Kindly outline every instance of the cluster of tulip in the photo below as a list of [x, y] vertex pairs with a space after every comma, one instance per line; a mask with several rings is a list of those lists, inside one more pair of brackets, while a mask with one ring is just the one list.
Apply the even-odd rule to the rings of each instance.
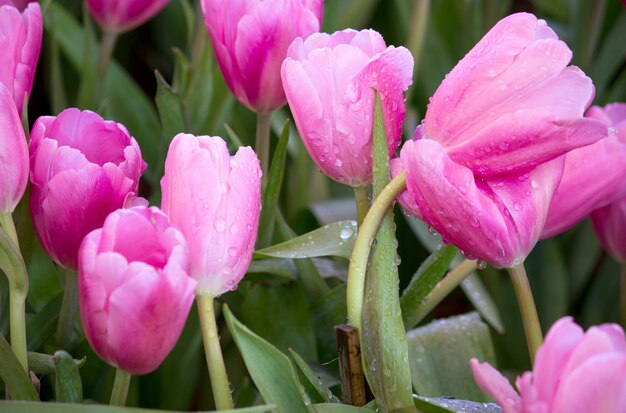
[[[0, 0], [0, 48], [8, 58], [0, 70], [1, 224], [17, 251], [20, 246], [10, 217], [30, 182], [29, 205], [35, 232], [46, 253], [69, 272], [61, 318], [73, 316], [71, 290], [78, 288], [80, 315], [87, 340], [100, 357], [118, 369], [114, 402], [123, 403], [130, 374], [145, 374], [157, 368], [176, 343], [196, 297], [217, 408], [233, 408], [217, 333], [212, 299], [238, 287], [251, 262], [259, 224], [262, 181], [269, 162], [269, 114], [289, 103], [301, 140], [322, 173], [363, 193], [372, 181], [375, 107], [379, 101], [393, 178], [389, 184], [395, 196], [373, 201], [370, 212], [387, 207], [395, 200], [464, 252], [466, 258], [509, 269], [519, 295], [532, 358], [538, 349], [533, 371], [518, 378], [519, 396], [491, 366], [471, 361], [478, 384], [495, 398], [505, 412], [626, 412], [626, 340], [620, 327], [606, 324], [584, 332], [568, 317], [552, 326], [544, 346], [522, 264], [539, 239], [559, 234], [589, 215], [603, 247], [620, 263], [626, 262], [626, 103], [589, 108], [595, 94], [591, 79], [570, 63], [573, 53], [548, 25], [531, 14], [519, 13], [503, 18], [448, 74], [430, 101], [424, 120], [400, 150], [405, 112], [405, 93], [412, 82], [414, 60], [407, 48], [388, 46], [377, 31], [347, 29], [331, 34], [319, 33], [323, 11], [323, 0], [261, 1], [200, 0], [209, 36], [227, 85], [240, 102], [258, 115], [256, 148], [242, 147], [232, 157], [223, 138], [180, 134], [172, 140], [165, 162], [160, 209], [138, 196], [139, 180], [146, 167], [139, 145], [123, 125], [75, 108], [35, 120], [28, 143], [21, 120], [31, 90], [42, 39], [42, 18], [39, 4]], [[86, 0], [86, 7], [105, 32], [113, 36], [144, 23], [169, 2]], [[11, 316], [11, 342], [16, 354], [27, 370], [23, 316], [28, 280], [7, 270], [11, 283], [11, 299], [22, 302]], [[360, 328], [364, 286], [350, 269], [348, 284], [348, 320]], [[359, 238], [377, 229], [366, 203], [359, 205]], [[57, 332], [60, 345], [69, 347], [74, 332], [70, 329]]]

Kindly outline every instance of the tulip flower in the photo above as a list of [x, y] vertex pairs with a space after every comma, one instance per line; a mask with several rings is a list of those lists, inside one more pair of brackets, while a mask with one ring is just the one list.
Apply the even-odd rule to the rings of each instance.
[[87, 233], [101, 226], [109, 213], [123, 206], [126, 197], [137, 192], [139, 179], [146, 166], [137, 143], [123, 125], [110, 121], [105, 121], [95, 113], [71, 108], [64, 111], [56, 117], [48, 116], [39, 118], [35, 123], [31, 133], [31, 176], [30, 209], [36, 234], [45, 251], [60, 265], [70, 269], [76, 269], [78, 249], [82, 240]]
[[120, 209], [110, 214], [105, 220], [102, 228], [90, 232], [82, 242], [79, 254], [79, 276], [80, 312], [86, 338], [98, 356], [118, 369], [112, 400], [113, 404], [124, 404], [130, 374], [146, 374], [156, 369], [176, 344], [183, 328], [193, 301], [196, 281], [188, 276], [189, 263], [186, 243], [183, 235], [158, 208], [135, 207], [130, 209]]
[[88, 10], [95, 20], [107, 31], [119, 33], [128, 31], [144, 23], [153, 17], [168, 5], [169, 0], [84, 0]]
[[556, 322], [548, 332], [545, 343], [539, 349], [533, 370], [517, 378], [516, 383], [519, 395], [504, 377], [488, 363], [480, 363], [474, 358], [470, 363], [476, 381], [482, 389], [493, 397], [505, 413], [534, 413], [538, 412], [553, 413], [595, 413], [622, 412], [626, 411], [626, 342], [622, 328], [615, 324], [606, 324], [592, 327], [585, 332], [568, 317], [564, 317]]
[[349, 29], [331, 34], [315, 34], [304, 40], [298, 38], [291, 45], [281, 71], [285, 90], [300, 136], [309, 153], [321, 171], [336, 181], [356, 187], [369, 184], [372, 174], [372, 131], [374, 111], [375, 91], [381, 96], [385, 128], [390, 155], [394, 155], [401, 140], [402, 125], [405, 115], [404, 92], [412, 82], [413, 60], [409, 51], [403, 47], [387, 47], [380, 34], [372, 30], [355, 31]]
[[9, 0], [0, 0], [0, 54], [2, 62], [0, 69], [0, 82], [9, 90], [13, 97], [19, 114], [21, 117], [25, 96], [30, 95], [38, 61], [42, 42], [43, 30], [42, 17], [40, 7], [35, 1], [27, 5], [14, 3]]
[[219, 65], [229, 88], [240, 102], [255, 112], [266, 113], [272, 112], [285, 104], [285, 95], [281, 84], [280, 67], [287, 54], [288, 45], [297, 37], [305, 37], [319, 31], [323, 13], [323, 0], [262, 0], [227, 1], [219, 0], [201, 0], [205, 21]]

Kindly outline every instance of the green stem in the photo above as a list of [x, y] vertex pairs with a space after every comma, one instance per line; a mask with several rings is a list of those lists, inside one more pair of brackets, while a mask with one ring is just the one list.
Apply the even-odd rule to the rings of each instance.
[[0, 213], [0, 224], [6, 232], [9, 237], [15, 244], [19, 251], [19, 242], [17, 233], [11, 213]]
[[358, 187], [354, 187], [354, 192], [356, 204], [357, 218], [357, 223], [359, 227], [360, 227], [367, 214], [369, 207], [369, 199], [368, 191], [366, 186], [360, 186]]
[[626, 262], [621, 264], [620, 281], [619, 305], [620, 321], [623, 327], [626, 328]]
[[98, 93], [97, 98], [100, 100], [106, 79], [108, 69], [113, 53], [116, 43], [118, 35], [116, 32], [105, 30], [102, 34], [98, 64], [99, 81], [98, 84]]
[[119, 406], [125, 406], [130, 384], [131, 379], [132, 375], [129, 373], [119, 368], [117, 368], [110, 400], [110, 405]]
[[360, 227], [351, 256], [347, 285], [347, 309], [348, 323], [358, 329], [361, 327], [361, 316], [363, 304], [365, 277], [371, 245], [375, 237], [381, 221], [389, 207], [392, 206], [395, 199], [406, 187], [406, 173], [403, 171], [392, 180], [387, 185], [373, 203]]
[[67, 273], [63, 299], [57, 326], [56, 338], [57, 344], [59, 347], [68, 351], [72, 349], [72, 344], [74, 325], [78, 312], [78, 308], [79, 304], [78, 299], [78, 280], [77, 273], [72, 270], [68, 270]]
[[537, 312], [525, 269], [523, 263], [507, 269], [511, 278], [515, 291], [522, 319], [529, 353], [532, 364], [537, 350], [543, 342], [543, 336]]
[[476, 269], [477, 260], [465, 260], [447, 274], [426, 297], [416, 314], [412, 324], [415, 325], [418, 323], [427, 315], [445, 298], [468, 276]]
[[10, 306], [10, 331], [11, 347], [17, 358], [24, 369], [28, 372], [27, 342], [26, 333], [25, 306], [26, 296], [23, 292], [11, 285], [9, 294]]
[[[407, 46], [414, 58], [414, 64], [413, 79], [417, 79], [423, 48], [425, 42], [428, 23], [431, 0], [416, 0], [410, 23], [410, 29], [407, 40]], [[410, 88], [408, 91], [407, 102], [411, 97], [415, 88]]]
[[263, 182], [265, 183], [267, 179], [267, 175], [269, 164], [270, 140], [270, 119], [271, 113], [257, 113], [256, 133], [255, 150], [259, 157], [263, 176]]
[[200, 294], [196, 297], [198, 308], [205, 353], [215, 403], [218, 410], [226, 410], [234, 408], [227, 374], [220, 345], [214, 309], [213, 296], [207, 293]]

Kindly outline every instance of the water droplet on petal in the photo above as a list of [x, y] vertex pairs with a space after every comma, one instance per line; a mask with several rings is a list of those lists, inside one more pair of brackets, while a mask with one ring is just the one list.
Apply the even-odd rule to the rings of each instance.
[[224, 231], [226, 227], [226, 221], [220, 218], [216, 220], [214, 225], [216, 230], [219, 232], [223, 232]]

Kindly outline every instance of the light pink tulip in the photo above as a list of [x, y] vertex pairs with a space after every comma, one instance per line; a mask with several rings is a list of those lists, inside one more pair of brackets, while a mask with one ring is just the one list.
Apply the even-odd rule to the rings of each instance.
[[175, 137], [170, 146], [165, 163], [165, 173], [161, 182], [163, 211], [168, 214], [173, 223], [180, 227], [188, 242], [191, 262], [191, 276], [198, 280], [197, 294], [208, 293], [215, 297], [235, 288], [245, 274], [252, 257], [257, 234], [261, 202], [261, 172], [258, 158], [251, 148], [241, 147], [234, 156], [230, 156], [225, 142], [220, 137], [198, 136], [180, 134]]
[[544, 22], [531, 14], [519, 13], [504, 18], [470, 51], [446, 77], [430, 101], [423, 126], [424, 137], [405, 143], [401, 153], [401, 160], [407, 174], [407, 191], [418, 206], [423, 219], [441, 234], [445, 242], [456, 244], [468, 256], [486, 261], [497, 267], [512, 267], [522, 262], [539, 239], [551, 200], [561, 177], [564, 161], [563, 154], [575, 148], [590, 144], [607, 136], [607, 128], [602, 122], [582, 117], [593, 96], [594, 89], [590, 79], [576, 67], [567, 66], [572, 56], [571, 51]]
[[0, 0], [0, 55], [2, 62], [0, 66], [0, 82], [6, 86], [13, 96], [18, 112], [21, 116], [25, 95], [30, 95], [41, 48], [43, 31], [42, 17], [40, 7], [36, 2], [29, 3], [21, 12], [10, 0]]
[[287, 54], [287, 48], [296, 37], [306, 37], [320, 30], [323, 12], [323, 0], [238, 0], [234, 1], [212, 0], [201, 0], [206, 24], [220, 68], [231, 91], [240, 102], [255, 112], [268, 113], [282, 107], [286, 102], [280, 76], [280, 67]]
[[626, 412], [626, 343], [623, 329], [615, 324], [606, 324], [590, 328], [586, 333], [567, 316], [556, 322], [547, 334], [545, 342], [538, 350], [533, 371], [525, 373], [515, 381], [519, 395], [504, 377], [488, 363], [481, 364], [474, 358], [470, 363], [476, 381], [482, 389], [493, 397], [505, 413], [617, 413]]
[[289, 46], [288, 57], [282, 65], [282, 77], [286, 95], [302, 140], [312, 158], [323, 173], [340, 182], [353, 186], [365, 185], [370, 182], [372, 171], [372, 129], [376, 91], [381, 95], [384, 122], [390, 155], [394, 155], [401, 139], [402, 124], [405, 116], [404, 92], [412, 82], [413, 59], [407, 48], [387, 46], [380, 34], [372, 30], [355, 31], [349, 29], [329, 35], [322, 33], [313, 35], [305, 40], [298, 38]]
[[626, 264], [626, 197], [624, 197], [606, 206], [593, 211], [590, 216], [595, 231], [604, 249], [614, 258], [622, 264]]
[[0, 190], [0, 213], [12, 213], [23, 195], [28, 181], [29, 163], [28, 147], [20, 118], [12, 96], [9, 90], [0, 83]]
[[561, 233], [580, 221], [594, 210], [608, 205], [626, 196], [626, 127], [626, 104], [609, 104], [603, 108], [595, 106], [589, 109], [587, 117], [601, 121], [610, 127], [609, 137], [592, 144], [567, 153], [563, 176], [549, 210], [545, 226], [541, 238], [547, 238]]
[[31, 133], [30, 186], [30, 208], [35, 230], [39, 240], [46, 251], [59, 265], [76, 270], [78, 249], [84, 236], [92, 230], [100, 227], [109, 213], [123, 206], [126, 196], [137, 193], [139, 179], [146, 166], [137, 143], [123, 125], [110, 121], [105, 121], [95, 113], [72, 108], [64, 111], [56, 117], [40, 117], [35, 123]]
[[85, 0], [85, 3], [90, 13], [100, 26], [107, 30], [114, 32], [123, 32], [128, 31], [144, 23], [153, 17], [168, 5], [169, 0]]
[[166, 215], [157, 208], [134, 207], [130, 209], [120, 209], [107, 216], [102, 228], [89, 233], [82, 242], [79, 254], [79, 286], [81, 319], [87, 340], [98, 355], [108, 363], [132, 374], [144, 374], [155, 370], [175, 345], [187, 318], [194, 296], [196, 281], [188, 276], [189, 262], [187, 247], [183, 234], [170, 223]]

